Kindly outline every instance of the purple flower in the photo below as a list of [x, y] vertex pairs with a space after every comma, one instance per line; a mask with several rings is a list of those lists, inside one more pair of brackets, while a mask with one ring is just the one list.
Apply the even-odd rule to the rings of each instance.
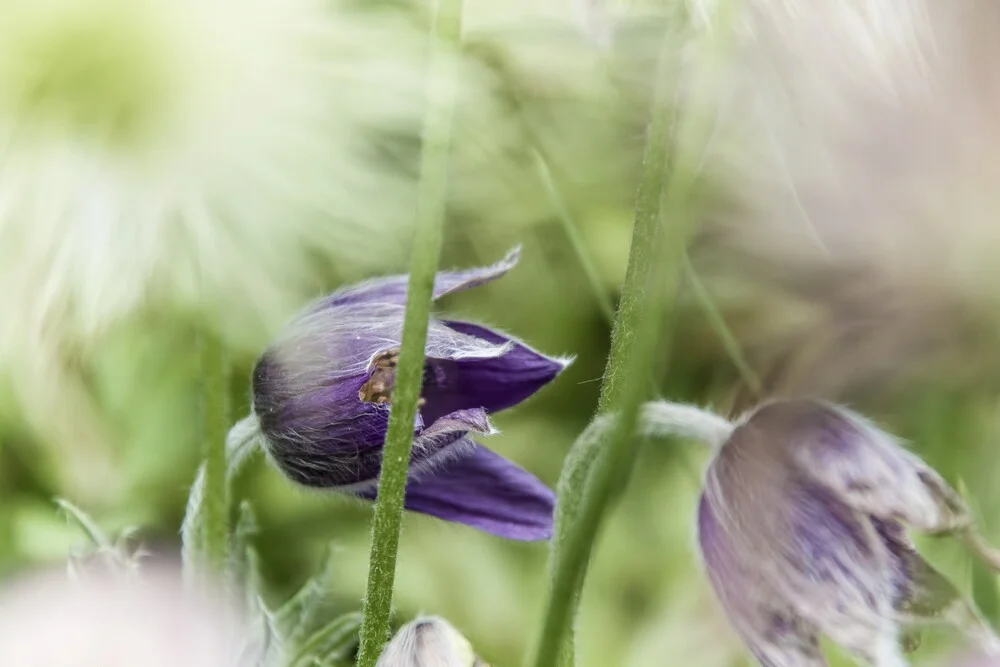
[[[253, 405], [269, 456], [289, 478], [304, 485], [334, 489], [369, 499], [374, 499], [389, 415], [402, 327], [407, 283], [406, 276], [394, 276], [347, 287], [318, 302], [293, 321], [260, 359], [253, 374]], [[534, 476], [473, 441], [470, 436], [494, 434], [489, 414], [521, 403], [555, 377], [569, 362], [542, 355], [519, 341], [493, 329], [465, 322], [432, 319], [429, 324], [421, 402], [413, 429], [414, 443], [405, 502], [408, 509], [469, 525], [499, 536], [521, 540], [548, 539], [552, 531], [553, 492]], [[504, 275], [518, 262], [518, 249], [491, 267], [438, 273], [434, 287], [435, 299], [490, 282]]]
[[760, 663], [767, 667], [819, 667], [827, 664], [819, 649], [819, 636], [824, 635], [862, 660], [880, 667], [906, 666], [901, 646], [918, 635], [901, 636], [901, 626], [935, 620], [954, 624], [986, 646], [996, 647], [996, 639], [955, 588], [917, 554], [903, 526], [930, 533], [951, 533], [966, 538], [984, 559], [996, 559], [971, 531], [970, 516], [960, 497], [931, 469], [891, 437], [857, 415], [839, 407], [806, 400], [768, 402], [738, 423], [709, 466], [699, 509], [698, 539], [710, 582], [737, 631]]

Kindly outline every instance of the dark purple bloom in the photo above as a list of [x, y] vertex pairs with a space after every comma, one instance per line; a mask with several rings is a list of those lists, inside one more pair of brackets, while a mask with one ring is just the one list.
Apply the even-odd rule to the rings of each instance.
[[934, 471], [887, 434], [848, 410], [815, 401], [798, 400], [767, 403], [738, 423], [708, 469], [698, 515], [698, 537], [708, 576], [732, 623], [758, 661], [766, 667], [819, 667], [827, 664], [818, 646], [822, 634], [863, 660], [878, 667], [899, 667], [907, 664], [901, 648], [901, 626], [935, 620], [955, 624], [986, 646], [996, 646], [996, 638], [951, 585], [918, 555], [906, 534], [904, 526], [926, 532], [971, 536], [971, 518], [960, 497]]
[[[407, 276], [394, 276], [347, 287], [318, 302], [293, 321], [260, 359], [253, 374], [253, 405], [269, 456], [288, 477], [307, 486], [336, 489], [369, 499], [374, 498], [388, 420], [405, 304]], [[528, 540], [547, 539], [552, 533], [553, 492], [529, 473], [474, 442], [470, 436], [494, 433], [488, 414], [521, 403], [555, 377], [569, 362], [540, 354], [515, 338], [481, 325], [433, 318], [429, 323], [421, 404], [416, 418], [410, 476], [406, 494], [406, 508], [513, 539]], [[496, 265], [484, 268], [438, 273], [434, 288], [434, 299], [496, 280], [512, 268], [519, 258], [517, 249]]]

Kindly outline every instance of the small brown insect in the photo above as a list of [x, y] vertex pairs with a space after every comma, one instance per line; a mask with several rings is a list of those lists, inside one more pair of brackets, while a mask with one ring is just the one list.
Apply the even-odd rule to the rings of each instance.
[[[363, 384], [358, 393], [360, 401], [382, 404], [391, 404], [391, 396], [395, 381], [395, 372], [399, 358], [399, 349], [390, 349], [378, 355], [374, 361], [374, 369], [368, 380]], [[417, 404], [418, 408], [423, 406], [426, 402], [424, 398], [420, 398]]]
[[374, 361], [374, 369], [370, 377], [361, 387], [358, 394], [360, 401], [382, 404], [391, 402], [391, 394], [395, 380], [395, 370], [398, 363], [399, 349], [391, 349], [379, 354]]

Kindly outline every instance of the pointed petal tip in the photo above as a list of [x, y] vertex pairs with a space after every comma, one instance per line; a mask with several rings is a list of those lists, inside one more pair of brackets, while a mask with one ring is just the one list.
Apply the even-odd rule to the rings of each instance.
[[524, 542], [538, 542], [547, 541], [551, 539], [553, 535], [553, 528], [551, 524], [547, 526], [508, 526], [491, 529], [481, 528], [486, 532], [499, 538]]
[[[312, 313], [331, 307], [345, 306], [376, 302], [400, 305], [405, 304], [408, 280], [408, 275], [401, 274], [365, 280], [354, 284], [344, 286], [325, 297], [319, 299], [305, 309], [304, 314]], [[435, 301], [445, 296], [480, 286], [500, 278], [510, 271], [519, 262], [522, 246], [518, 244], [509, 250], [501, 260], [489, 266], [455, 270], [439, 270], [436, 275], [433, 296]]]
[[483, 267], [446, 271], [440, 271], [436, 274], [433, 296], [435, 301], [446, 296], [478, 287], [496, 280], [507, 274], [518, 262], [520, 258], [521, 248], [519, 245], [512, 248], [499, 262]]
[[508, 251], [504, 257], [498, 264], [512, 268], [519, 262], [523, 248], [522, 244], [517, 244]]
[[538, 377], [538, 385], [536, 391], [542, 388], [553, 381], [569, 368], [573, 364], [576, 359], [576, 355], [570, 355], [550, 356], [527, 348], [532, 352], [540, 357], [543, 361], [540, 370], [542, 370]]
[[532, 474], [481, 445], [474, 444], [465, 454], [444, 462], [440, 467], [412, 479], [407, 488], [406, 507], [411, 510], [469, 526], [498, 537], [519, 541], [542, 541], [552, 537], [555, 493]]
[[560, 373], [565, 370], [576, 361], [576, 355], [563, 355], [561, 356], [555, 356], [549, 357], [553, 362], [559, 366], [558, 373]]
[[445, 361], [432, 362], [446, 381], [427, 384], [425, 394], [429, 405], [438, 407], [438, 414], [446, 414], [454, 410], [471, 406], [483, 407], [493, 413], [517, 405], [530, 397], [552, 381], [575, 360], [572, 356], [549, 356], [537, 351], [518, 339], [486, 326], [454, 320], [444, 320], [443, 325], [461, 334], [503, 347], [505, 352], [497, 356], [472, 355], [453, 355]]

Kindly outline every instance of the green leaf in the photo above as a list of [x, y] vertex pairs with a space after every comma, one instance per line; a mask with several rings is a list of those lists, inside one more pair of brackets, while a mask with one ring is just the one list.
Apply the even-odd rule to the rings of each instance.
[[114, 539], [110, 538], [84, 511], [65, 499], [56, 499], [55, 502], [63, 513], [84, 532], [90, 543], [89, 548], [71, 553], [67, 564], [69, 573], [72, 578], [78, 578], [86, 568], [96, 563], [110, 571], [125, 575], [131, 575], [138, 571], [140, 558], [144, 555], [141, 550], [132, 548], [131, 541], [136, 531], [132, 528], [126, 528]]
[[82, 529], [91, 542], [93, 546], [99, 549], [111, 549], [113, 546], [110, 540], [94, 521], [82, 510], [68, 500], [56, 498], [55, 502], [61, 511], [73, 522]]
[[[191, 488], [181, 530], [182, 556], [185, 578], [190, 581], [199, 570], [206, 568], [218, 569], [210, 564], [223, 556], [223, 565], [232, 566], [246, 557], [245, 549], [237, 544], [241, 538], [238, 534], [229, 535], [229, 524], [228, 519], [232, 485], [258, 447], [258, 424], [255, 416], [251, 415], [237, 422], [220, 441], [224, 446], [220, 448], [224, 460], [214, 464], [221, 469], [222, 481], [222, 507], [223, 521], [219, 522], [218, 509], [219, 498], [211, 498], [208, 492], [208, 457], [199, 468]], [[223, 530], [225, 534], [222, 547], [216, 544], [210, 547], [221, 554], [208, 554], [210, 545], [206, 543], [206, 522], [221, 523], [212, 530]], [[250, 529], [250, 524], [244, 524], [244, 530]], [[220, 495], [219, 489], [215, 489], [214, 495]]]
[[250, 502], [245, 500], [241, 503], [230, 550], [229, 580], [234, 590], [243, 592], [246, 608], [252, 611], [258, 607], [262, 589], [262, 583], [260, 577], [259, 557], [254, 544], [258, 531], [258, 525], [255, 513]]
[[301, 589], [276, 611], [274, 618], [276, 628], [292, 652], [321, 628], [335, 608], [336, 602], [333, 591], [335, 576], [335, 548], [330, 544], [322, 569], [305, 583]]
[[203, 561], [204, 543], [204, 521], [205, 513], [203, 509], [205, 481], [205, 467], [203, 463], [199, 468], [194, 482], [189, 493], [185, 514], [181, 528], [181, 551], [184, 576], [189, 583], [193, 580]]
[[361, 612], [351, 612], [342, 615], [318, 629], [305, 640], [288, 663], [288, 667], [319, 667], [325, 665], [334, 665], [338, 662], [349, 659], [357, 646], [362, 617]]

